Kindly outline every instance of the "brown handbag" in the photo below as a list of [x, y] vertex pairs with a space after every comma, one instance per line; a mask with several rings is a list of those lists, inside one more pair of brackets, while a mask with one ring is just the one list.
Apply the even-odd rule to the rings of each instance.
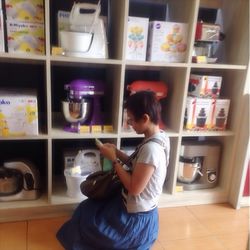
[[[112, 170], [106, 171], [98, 171], [91, 174], [80, 184], [80, 189], [82, 193], [83, 194], [89, 198], [94, 199], [106, 199], [113, 196], [118, 193], [120, 192], [123, 187], [123, 186], [119, 178], [115, 172], [113, 168]], [[128, 159], [125, 163], [121, 163], [124, 165], [130, 166], [132, 160], [134, 159], [138, 152], [141, 146], [150, 141], [153, 141], [163, 146], [163, 142], [158, 139], [154, 138], [152, 138], [142, 143], [137, 147], [135, 151]]]
[[86, 178], [86, 180], [81, 183], [80, 188], [81, 192], [86, 196], [89, 198], [96, 199], [105, 199], [111, 197], [119, 192], [121, 192], [122, 186], [122, 184], [119, 178], [116, 174], [114, 170], [109, 170], [111, 171], [98, 171], [91, 174]]

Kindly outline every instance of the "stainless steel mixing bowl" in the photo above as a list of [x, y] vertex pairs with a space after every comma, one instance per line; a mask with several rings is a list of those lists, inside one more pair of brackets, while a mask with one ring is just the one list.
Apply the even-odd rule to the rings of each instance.
[[85, 99], [83, 99], [79, 102], [67, 101], [62, 101], [62, 108], [65, 119], [69, 122], [73, 123], [78, 122], [82, 123], [86, 121], [89, 117], [92, 107], [90, 106], [92, 106], [90, 101]]
[[201, 170], [201, 161], [200, 157], [188, 158], [180, 157], [177, 178], [180, 182], [185, 183], [191, 183], [195, 181], [198, 177], [203, 175], [200, 170]]

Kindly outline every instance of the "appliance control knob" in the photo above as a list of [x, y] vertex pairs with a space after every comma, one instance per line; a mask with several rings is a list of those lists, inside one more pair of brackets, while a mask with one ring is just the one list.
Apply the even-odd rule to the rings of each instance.
[[214, 173], [210, 173], [208, 176], [208, 181], [210, 182], [214, 182], [216, 179], [216, 174]]

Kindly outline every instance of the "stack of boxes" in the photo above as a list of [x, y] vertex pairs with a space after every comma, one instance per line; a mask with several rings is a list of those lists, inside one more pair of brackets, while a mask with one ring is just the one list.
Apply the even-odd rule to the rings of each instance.
[[229, 99], [220, 98], [220, 93], [222, 81], [222, 77], [220, 76], [199, 75], [195, 74], [191, 74], [190, 77], [189, 87], [187, 100], [185, 112], [184, 123], [184, 128], [188, 130], [199, 130], [203, 131], [210, 130], [222, 131], [226, 129], [227, 120], [229, 109], [230, 103]]
[[8, 52], [13, 53], [29, 53], [36, 54], [40, 55], [45, 54], [45, 45], [44, 22], [44, 5], [43, 0], [22, 0], [18, 1], [14, 0], [5, 0], [5, 4], [7, 20], [6, 22], [7, 30], [7, 38]]
[[183, 62], [185, 61], [187, 46], [187, 41], [188, 25], [184, 23], [169, 22], [163, 21], [151, 21], [147, 18], [129, 16], [128, 19], [127, 37], [126, 54], [126, 59], [130, 60], [145, 61], [145, 60], [153, 62]]

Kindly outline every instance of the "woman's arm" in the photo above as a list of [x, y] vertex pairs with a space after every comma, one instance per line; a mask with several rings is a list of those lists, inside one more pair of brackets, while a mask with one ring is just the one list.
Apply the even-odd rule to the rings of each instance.
[[134, 168], [132, 173], [129, 172], [124, 169], [117, 159], [118, 158], [122, 160], [121, 158], [124, 157], [128, 158], [126, 154], [122, 155], [122, 151], [116, 149], [116, 148], [113, 144], [109, 144], [107, 143], [100, 146], [99, 145], [100, 152], [106, 157], [113, 162], [113, 166], [115, 169], [120, 179], [127, 191], [133, 195], [137, 195], [141, 193], [145, 188], [148, 182], [154, 171], [154, 167], [153, 166], [141, 163], [137, 163]]
[[130, 194], [135, 195], [137, 195], [141, 193], [145, 188], [154, 171], [154, 166], [149, 165], [141, 163], [137, 163], [132, 173], [128, 172], [122, 168], [121, 164], [119, 162], [115, 161], [114, 163], [114, 167], [116, 171], [116, 172], [124, 186]]

